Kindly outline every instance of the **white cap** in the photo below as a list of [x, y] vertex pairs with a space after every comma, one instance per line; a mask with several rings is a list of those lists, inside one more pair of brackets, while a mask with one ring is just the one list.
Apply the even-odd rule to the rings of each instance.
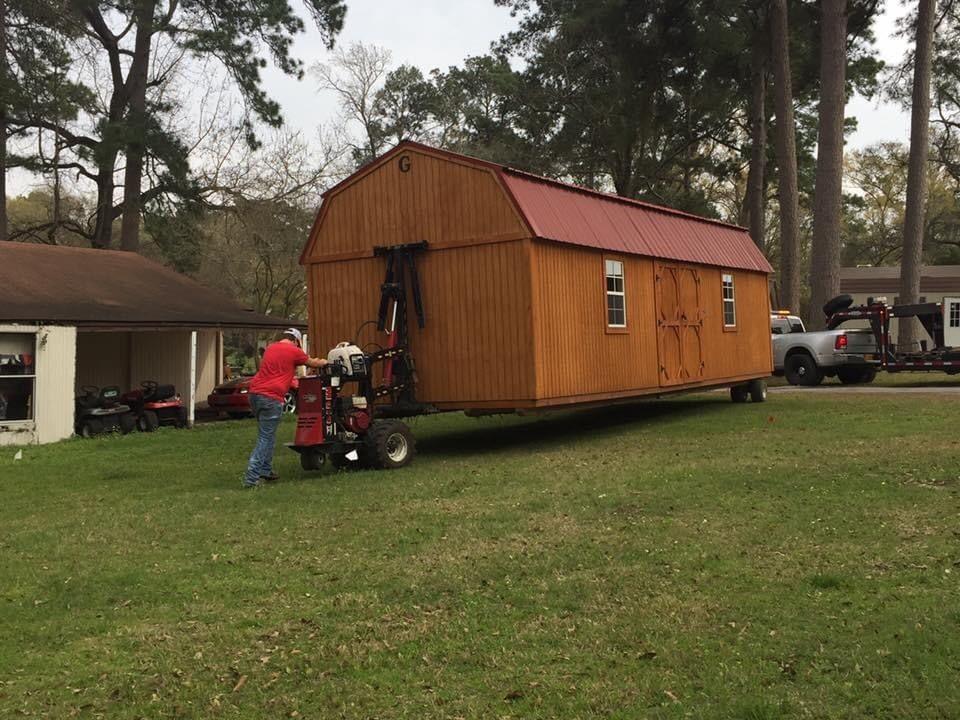
[[302, 345], [302, 335], [301, 331], [295, 328], [287, 328], [282, 334], [292, 337], [296, 341], [298, 345]]

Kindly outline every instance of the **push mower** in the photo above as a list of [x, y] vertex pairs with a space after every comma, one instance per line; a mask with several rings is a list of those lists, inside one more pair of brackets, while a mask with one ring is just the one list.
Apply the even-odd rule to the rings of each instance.
[[117, 431], [127, 434], [136, 428], [136, 417], [129, 406], [120, 402], [120, 389], [116, 386], [108, 386], [101, 388], [94, 386], [81, 386], [79, 395], [75, 398], [76, 409], [75, 420], [75, 432], [86, 439], [102, 433]]
[[122, 396], [121, 401], [129, 405], [135, 414], [137, 428], [142, 432], [152, 432], [162, 425], [180, 428], [186, 427], [188, 418], [186, 409], [174, 386], [170, 384], [160, 384], [155, 381], [149, 380], [140, 383], [140, 388], [129, 392]]

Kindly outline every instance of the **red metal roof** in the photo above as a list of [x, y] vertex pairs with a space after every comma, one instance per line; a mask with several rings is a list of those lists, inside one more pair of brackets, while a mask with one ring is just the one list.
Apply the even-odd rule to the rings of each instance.
[[536, 237], [560, 242], [606, 250], [701, 264], [770, 273], [773, 269], [744, 228], [659, 206], [562, 183], [509, 168], [502, 168], [498, 173]]

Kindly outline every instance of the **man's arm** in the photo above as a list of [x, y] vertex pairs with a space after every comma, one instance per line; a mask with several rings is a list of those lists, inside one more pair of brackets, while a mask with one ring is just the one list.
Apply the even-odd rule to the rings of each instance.
[[306, 363], [305, 363], [307, 367], [316, 369], [328, 365], [328, 360], [321, 358], [308, 358]]

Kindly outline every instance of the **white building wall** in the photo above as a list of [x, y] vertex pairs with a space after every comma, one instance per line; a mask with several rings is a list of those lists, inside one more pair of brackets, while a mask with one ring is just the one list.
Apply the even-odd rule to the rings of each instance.
[[35, 381], [32, 410], [33, 420], [18, 422], [0, 423], [0, 446], [45, 443], [54, 442], [68, 438], [73, 434], [74, 416], [74, 393], [76, 358], [76, 329], [71, 327], [23, 325], [0, 325], [0, 333], [36, 333]]

